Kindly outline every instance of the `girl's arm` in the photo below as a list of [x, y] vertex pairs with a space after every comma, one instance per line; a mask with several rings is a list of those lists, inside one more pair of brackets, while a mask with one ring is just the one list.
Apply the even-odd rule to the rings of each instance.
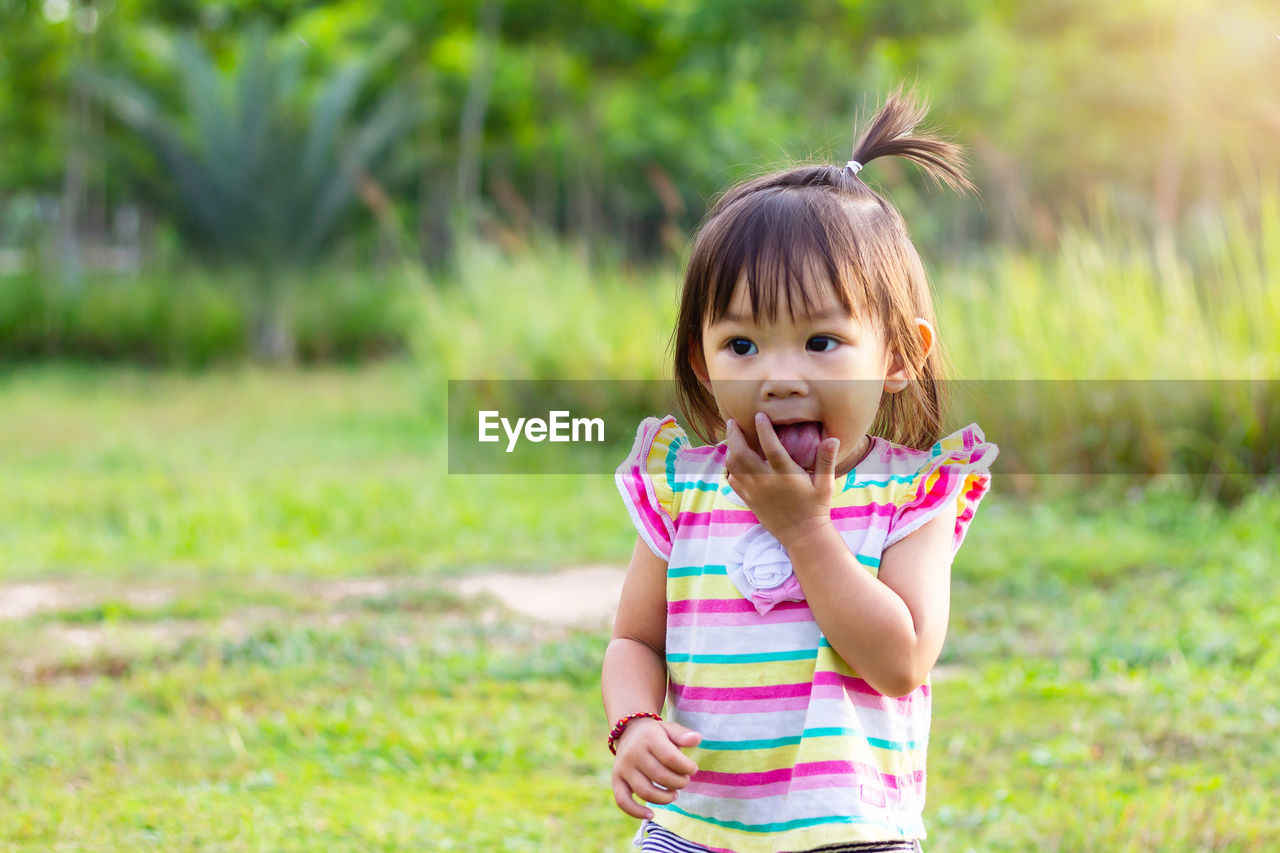
[[[638, 537], [622, 591], [612, 638], [606, 650], [602, 671], [602, 696], [609, 723], [636, 712], [662, 713], [667, 684], [665, 653], [667, 563], [659, 557]], [[697, 765], [679, 749], [696, 745], [701, 737], [674, 723], [643, 718], [631, 721], [615, 744], [618, 751], [611, 780], [616, 802], [625, 813], [640, 818], [652, 817], [652, 812], [635, 802], [633, 795], [653, 803], [669, 803], [675, 800], [677, 790], [684, 787]]]
[[950, 577], [957, 509], [953, 502], [937, 516], [883, 552], [878, 577], [874, 577], [857, 562], [831, 521], [793, 532], [783, 542], [813, 615], [833, 649], [860, 677], [885, 696], [904, 696], [923, 683], [940, 654], [949, 621]]
[[605, 654], [602, 675], [602, 693], [605, 711], [611, 723], [623, 716], [638, 712], [660, 713], [665, 699], [667, 680], [665, 661], [666, 575], [667, 564], [651, 550], [638, 536], [622, 590], [611, 640]]

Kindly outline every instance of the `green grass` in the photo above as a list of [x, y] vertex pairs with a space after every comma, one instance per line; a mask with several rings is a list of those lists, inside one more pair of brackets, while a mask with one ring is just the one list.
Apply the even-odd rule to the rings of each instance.
[[1277, 721], [1280, 610], [1274, 573], [1280, 505], [1274, 486], [1230, 512], [1151, 490], [1116, 508], [1044, 504], [1014, 511], [1001, 504], [978, 521], [957, 565], [951, 634], [942, 662], [957, 666], [957, 676], [937, 687], [931, 761], [936, 827], [978, 839], [971, 850], [1030, 849], [1037, 838], [1042, 849], [1189, 850], [1266, 850], [1280, 841], [1280, 824], [1267, 804], [1280, 774], [1280, 752], [1267, 734]]
[[[597, 679], [605, 632], [551, 628], [452, 594], [438, 585], [442, 576], [496, 567], [535, 570], [590, 560], [624, 565], [634, 537], [609, 477], [445, 477], [438, 377], [428, 370], [390, 363], [368, 369], [275, 372], [241, 369], [197, 375], [54, 367], [11, 370], [0, 384], [0, 584], [53, 583], [69, 597], [62, 607], [0, 621], [0, 848], [16, 850], [626, 850], [635, 823], [612, 806]], [[926, 820], [930, 851], [1055, 850], [1274, 850], [1280, 843], [1280, 820], [1272, 807], [1279, 773], [1280, 671], [1280, 490], [1257, 490], [1232, 509], [1192, 498], [1176, 477], [1134, 491], [1097, 487], [1047, 501], [1027, 501], [1005, 489], [999, 472], [956, 563], [951, 631], [937, 678]], [[387, 589], [336, 598], [333, 583], [360, 577], [386, 582]]]
[[[0, 677], [8, 701], [0, 730], [0, 782], [6, 818], [0, 839], [9, 849], [324, 850], [624, 850], [633, 824], [610, 805], [597, 678], [605, 634], [551, 629], [440, 593], [396, 591], [326, 604], [280, 578], [251, 598], [231, 583], [210, 583], [152, 608], [119, 608], [95, 625], [79, 610], [10, 623], [0, 644]], [[1127, 526], [1104, 514], [1066, 505], [1027, 509], [992, 495], [957, 562], [952, 630], [936, 692], [927, 818], [933, 850], [1270, 850], [1280, 839], [1280, 823], [1269, 806], [1280, 772], [1275, 743], [1279, 606], [1274, 573], [1280, 494], [1260, 494], [1230, 513], [1155, 493]], [[123, 633], [176, 624], [192, 629], [181, 638], [130, 646]], [[66, 627], [95, 627], [103, 646], [76, 651], [55, 641]], [[212, 603], [193, 611], [193, 597]]]
[[[505, 619], [500, 628], [478, 629], [465, 609], [390, 610], [378, 602], [337, 607], [323, 614], [284, 611], [233, 638], [214, 620], [189, 640], [133, 656], [98, 652], [78, 662], [65, 655], [15, 673], [14, 663], [40, 659], [48, 625], [23, 625], [5, 638], [4, 679], [8, 701], [0, 733], [0, 788], [6, 817], [0, 835], [4, 849], [342, 850], [452, 849], [449, 844], [501, 842], [518, 817], [503, 813], [516, 801], [525, 805], [516, 844], [495, 849], [541, 849], [586, 806], [596, 805], [602, 762], [593, 743], [579, 735], [598, 721], [589, 700], [592, 667], [603, 649], [600, 637], [568, 636], [527, 651], [530, 641], [545, 641], [534, 628]], [[608, 827], [613, 816], [596, 807], [594, 825]], [[534, 806], [545, 795], [553, 801], [549, 809]]]
[[[484, 565], [539, 567], [616, 554], [629, 538], [618, 526], [612, 477], [445, 476], [444, 383], [427, 370], [389, 361], [375, 368], [277, 372], [242, 367], [198, 375], [68, 367], [31, 367], [0, 377], [0, 579], [71, 575], [150, 576], [156, 572], [252, 576], [262, 572], [355, 575], [458, 571]], [[577, 516], [544, 517], [535, 498], [549, 492], [552, 501], [567, 502], [581, 488], [590, 496]], [[500, 507], [510, 536], [493, 537], [494, 507]]]

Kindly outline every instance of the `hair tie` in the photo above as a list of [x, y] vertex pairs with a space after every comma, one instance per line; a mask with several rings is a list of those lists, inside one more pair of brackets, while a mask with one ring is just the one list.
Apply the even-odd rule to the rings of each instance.
[[846, 167], [852, 174], [855, 175], [863, 168], [862, 164], [855, 160], [851, 160], [846, 163]]

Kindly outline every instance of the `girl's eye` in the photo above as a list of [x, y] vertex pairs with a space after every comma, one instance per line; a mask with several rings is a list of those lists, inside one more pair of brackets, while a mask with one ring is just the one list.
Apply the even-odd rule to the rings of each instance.
[[740, 351], [739, 347], [754, 348], [755, 344], [745, 338], [733, 338], [726, 345], [737, 355], [743, 356], [751, 354], [749, 351]]
[[829, 336], [816, 336], [810, 339], [810, 343], [811, 345], [817, 342], [830, 344], [830, 346], [825, 346], [817, 350], [820, 352], [828, 352], [839, 344], [835, 339]]

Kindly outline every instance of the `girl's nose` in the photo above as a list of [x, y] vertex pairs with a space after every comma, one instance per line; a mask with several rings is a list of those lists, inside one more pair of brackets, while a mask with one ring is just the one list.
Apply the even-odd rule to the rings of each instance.
[[803, 396], [806, 392], [806, 387], [804, 381], [799, 379], [767, 379], [762, 384], [762, 395], [767, 398], [784, 398], [794, 396]]
[[802, 395], [807, 392], [807, 382], [804, 378], [802, 369], [791, 358], [777, 357], [765, 361], [760, 393], [767, 398], [776, 398]]

